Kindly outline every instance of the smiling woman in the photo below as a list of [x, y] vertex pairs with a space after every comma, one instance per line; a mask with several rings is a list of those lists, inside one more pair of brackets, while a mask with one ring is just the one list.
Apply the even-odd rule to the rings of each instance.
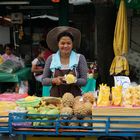
[[[73, 94], [74, 96], [78, 96], [81, 95], [81, 91], [80, 87], [86, 85], [87, 79], [87, 64], [84, 56], [75, 52], [73, 49], [78, 47], [80, 46], [81, 34], [79, 30], [71, 27], [64, 26], [60, 26], [53, 29], [48, 33], [47, 38], [48, 47], [54, 51], [58, 51], [57, 52], [48, 58], [46, 62], [43, 74], [42, 83], [44, 85], [52, 85], [50, 92], [50, 95], [53, 96], [58, 97], [62, 97], [64, 93], [69, 92]], [[65, 77], [69, 74], [74, 75], [75, 79], [72, 83], [67, 83]]]
[[[70, 55], [70, 53], [73, 47], [73, 39], [72, 35], [68, 32], [64, 32], [60, 33], [57, 40], [58, 40], [58, 46], [61, 53], [60, 55], [65, 55], [63, 56]], [[61, 57], [62, 64], [65, 64], [66, 59], [63, 60]], [[68, 63], [67, 61], [66, 64]]]

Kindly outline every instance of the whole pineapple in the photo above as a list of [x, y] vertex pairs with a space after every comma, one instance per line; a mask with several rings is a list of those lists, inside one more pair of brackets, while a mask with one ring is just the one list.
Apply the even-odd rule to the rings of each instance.
[[74, 96], [70, 93], [65, 93], [62, 97], [62, 103], [64, 107], [72, 107], [74, 103]]
[[62, 109], [61, 107], [60, 114], [61, 116], [62, 114], [62, 118], [65, 119], [71, 118], [71, 117], [73, 114], [73, 109], [70, 107], [63, 107]]
[[89, 92], [84, 94], [83, 95], [83, 101], [86, 102], [88, 101], [92, 103], [93, 104], [95, 99], [93, 93]]
[[73, 109], [74, 111], [74, 115], [77, 115], [78, 118], [82, 118], [83, 116], [88, 115], [87, 111], [84, 105], [83, 106], [83, 101], [82, 103], [78, 102], [78, 103], [74, 105]]

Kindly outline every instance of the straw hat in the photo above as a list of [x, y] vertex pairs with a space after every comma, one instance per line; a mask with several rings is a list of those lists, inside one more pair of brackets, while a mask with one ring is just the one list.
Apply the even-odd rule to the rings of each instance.
[[66, 26], [58, 26], [60, 27], [56, 27], [50, 31], [49, 32], [47, 35], [46, 41], [47, 41], [48, 46], [52, 51], [56, 52], [58, 49], [58, 43], [57, 38], [59, 34], [66, 31], [67, 32], [71, 33], [74, 39], [73, 44], [74, 48], [78, 48], [80, 47], [81, 37], [81, 32], [77, 29], [72, 27]]

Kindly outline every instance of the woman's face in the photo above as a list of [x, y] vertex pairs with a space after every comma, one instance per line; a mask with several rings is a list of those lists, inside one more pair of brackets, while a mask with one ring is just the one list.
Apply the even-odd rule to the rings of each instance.
[[73, 43], [70, 37], [66, 36], [62, 36], [64, 37], [61, 37], [58, 43], [58, 46], [61, 53], [65, 54], [69, 54], [71, 51], [73, 47]]
[[7, 47], [5, 48], [5, 52], [7, 55], [11, 55], [12, 53], [12, 52], [11, 48]]
[[45, 58], [45, 51], [42, 51], [40, 54], [41, 59], [42, 58]]

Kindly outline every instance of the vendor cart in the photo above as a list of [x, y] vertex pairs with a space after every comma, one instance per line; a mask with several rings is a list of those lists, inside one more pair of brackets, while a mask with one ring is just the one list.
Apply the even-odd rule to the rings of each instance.
[[[25, 140], [27, 135], [57, 136], [67, 136], [72, 137], [72, 136], [76, 137], [91, 136], [127, 136], [135, 137], [140, 136], [140, 116], [132, 116], [134, 115], [128, 116], [120, 115], [114, 116], [110, 116], [104, 115], [106, 116], [97, 115], [89, 116], [92, 117], [92, 120], [80, 120], [60, 119], [63, 117], [59, 115], [54, 116], [56, 120], [50, 119], [51, 120], [46, 119], [42, 120], [36, 119], [28, 119], [31, 117], [43, 117], [41, 116], [49, 117], [45, 115], [35, 114], [15, 113], [11, 113], [9, 116], [9, 129], [11, 134], [18, 134], [22, 135], [22, 139]], [[86, 123], [91, 124], [88, 126], [66, 126], [62, 124], [65, 123], [70, 123], [72, 122], [79, 123], [81, 124]], [[42, 123], [42, 125], [32, 125], [32, 124], [36, 124], [38, 123]], [[25, 125], [27, 122], [31, 124], [26, 125]]]

